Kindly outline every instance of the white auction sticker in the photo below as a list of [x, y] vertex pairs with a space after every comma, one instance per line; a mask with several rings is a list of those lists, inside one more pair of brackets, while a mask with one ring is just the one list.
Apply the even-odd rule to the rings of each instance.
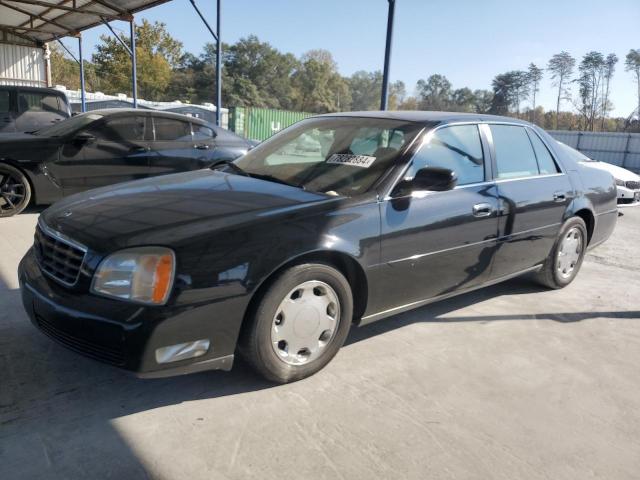
[[325, 162], [331, 164], [341, 164], [353, 166], [363, 168], [369, 168], [377, 158], [373, 156], [362, 155], [348, 154], [334, 154]]

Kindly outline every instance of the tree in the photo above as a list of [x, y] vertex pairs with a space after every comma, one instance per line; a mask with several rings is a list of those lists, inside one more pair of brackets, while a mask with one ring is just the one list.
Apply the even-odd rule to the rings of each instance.
[[584, 117], [585, 128], [593, 131], [595, 128], [595, 120], [600, 107], [601, 100], [600, 93], [600, 86], [602, 82], [604, 72], [605, 60], [603, 56], [600, 52], [592, 51], [585, 54], [579, 66], [580, 75], [577, 81], [580, 87], [579, 93], [580, 105], [580, 110]]
[[520, 106], [522, 101], [528, 98], [530, 89], [528, 72], [519, 70], [515, 71], [509, 72], [512, 78], [512, 86], [514, 94], [513, 103], [516, 110], [516, 114], [520, 114]]
[[640, 124], [640, 49], [631, 49], [626, 56], [625, 63], [625, 71], [632, 72], [635, 76], [637, 87], [638, 102], [637, 111], [637, 117]]
[[[173, 72], [173, 67], [178, 65], [182, 55], [182, 44], [171, 36], [166, 29], [165, 24], [157, 22], [153, 24], [144, 19], [141, 25], [135, 26], [136, 42], [136, 50], [138, 69], [138, 87], [140, 96], [152, 100], [161, 99], [170, 83]], [[130, 91], [131, 81], [131, 69], [130, 56], [117, 39], [111, 36], [102, 35], [92, 59], [96, 67], [96, 73], [100, 81], [100, 88], [107, 93], [118, 93]], [[124, 42], [130, 49], [130, 39], [125, 38]]]
[[568, 95], [567, 85], [573, 73], [573, 70], [575, 66], [575, 60], [567, 51], [562, 51], [562, 52], [553, 56], [548, 63], [547, 70], [551, 71], [551, 79], [554, 81], [552, 85], [558, 88], [556, 108], [556, 124], [554, 128], [557, 128], [557, 121], [559, 114], [561, 100]]
[[330, 53], [326, 51], [314, 50], [302, 56], [300, 66], [293, 76], [292, 81], [295, 93], [295, 109], [315, 113], [323, 113], [336, 111], [339, 109], [338, 105], [347, 101], [348, 91], [346, 82], [337, 71], [337, 66]]
[[422, 79], [418, 80], [417, 85], [417, 90], [420, 101], [420, 108], [424, 110], [446, 111], [450, 109], [452, 90], [452, 86], [449, 80], [444, 75], [436, 74], [432, 74], [426, 81]]
[[388, 110], [398, 110], [401, 104], [403, 104], [406, 96], [406, 87], [403, 81], [397, 81], [389, 84], [388, 103]]
[[[63, 85], [72, 90], [80, 90], [80, 71], [78, 62], [68, 56], [66, 52], [58, 44], [50, 43], [50, 55], [52, 82], [55, 85]], [[88, 91], [95, 91], [98, 86], [94, 65], [85, 59], [84, 63], [85, 71], [85, 84]]]
[[537, 66], [533, 63], [530, 63], [528, 70], [528, 79], [532, 96], [532, 122], [535, 123], [536, 121], [536, 97], [539, 90], [539, 86], [541, 81], [543, 77], [543, 70]]
[[613, 76], [615, 70], [615, 66], [618, 61], [618, 57], [614, 53], [610, 53], [605, 59], [604, 72], [603, 92], [602, 109], [602, 117], [601, 130], [604, 130], [605, 122], [605, 118], [612, 107], [609, 101], [610, 83]]
[[382, 73], [378, 71], [373, 72], [357, 71], [349, 78], [348, 83], [351, 93], [352, 102], [351, 109], [357, 111], [375, 110], [379, 108], [382, 85]]
[[488, 90], [481, 89], [477, 89], [473, 91], [474, 99], [474, 109], [475, 113], [479, 113], [483, 114], [488, 113], [491, 111], [492, 104], [494, 95], [492, 91]]
[[[293, 77], [294, 94], [298, 99], [305, 98], [307, 102], [311, 99], [313, 100], [306, 107], [298, 109], [315, 113], [333, 112], [348, 109], [351, 104], [351, 97], [347, 81], [339, 74], [337, 63], [329, 51], [321, 49], [314, 49], [303, 54], [300, 59], [300, 67]], [[311, 69], [312, 65], [319, 68]]]
[[451, 97], [451, 102], [454, 110], [462, 112], [474, 112], [476, 99], [473, 92], [469, 88], [465, 87], [453, 91]]
[[491, 111], [491, 113], [507, 115], [512, 107], [515, 109], [516, 114], [519, 114], [521, 101], [527, 98], [529, 92], [528, 77], [527, 72], [521, 71], [511, 71], [497, 75], [493, 80], [492, 85], [494, 93]]
[[[291, 53], [283, 54], [268, 43], [262, 42], [255, 36], [251, 35], [224, 49], [223, 70], [231, 83], [227, 91], [227, 104], [234, 105], [242, 105], [271, 108], [290, 109], [294, 107], [294, 87], [292, 83], [293, 75], [301, 65]], [[213, 53], [213, 59], [210, 54], [203, 61], [215, 65], [215, 47]], [[223, 90], [225, 84], [223, 78]]]

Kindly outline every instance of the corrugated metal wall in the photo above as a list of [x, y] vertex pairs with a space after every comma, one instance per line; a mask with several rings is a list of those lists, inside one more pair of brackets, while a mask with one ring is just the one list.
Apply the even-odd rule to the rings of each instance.
[[17, 85], [46, 87], [46, 72], [44, 56], [44, 50], [38, 47], [16, 44], [4, 43], [0, 43], [0, 84], [9, 85]]
[[591, 158], [623, 167], [633, 171], [640, 172], [640, 133], [604, 132], [553, 131], [548, 131], [555, 139], [564, 143], [576, 149]]

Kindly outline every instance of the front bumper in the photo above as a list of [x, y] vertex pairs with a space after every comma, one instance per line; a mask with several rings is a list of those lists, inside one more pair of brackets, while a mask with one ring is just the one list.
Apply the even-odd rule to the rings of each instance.
[[640, 205], [640, 190], [633, 190], [623, 186], [617, 184], [617, 202], [619, 207], [627, 207]]
[[[150, 378], [178, 375], [212, 369], [231, 370], [239, 326], [237, 307], [231, 302], [206, 303], [194, 305], [147, 307], [70, 290], [58, 284], [41, 273], [31, 249], [21, 261], [18, 269], [23, 305], [33, 324], [44, 333], [68, 348], [92, 358], [130, 371], [141, 377]], [[157, 363], [155, 353], [157, 348], [204, 338], [210, 339], [209, 351], [199, 357], [161, 364]]]

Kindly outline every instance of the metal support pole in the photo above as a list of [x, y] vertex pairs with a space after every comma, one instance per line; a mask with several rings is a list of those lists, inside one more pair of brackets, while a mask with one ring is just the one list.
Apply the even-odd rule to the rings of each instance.
[[388, 104], [388, 94], [389, 72], [390, 59], [391, 55], [392, 41], [394, 20], [395, 4], [395, 0], [388, 0], [389, 5], [388, 14], [387, 31], [385, 53], [382, 87], [380, 110], [387, 110]]
[[221, 60], [222, 54], [222, 46], [220, 33], [221, 31], [221, 0], [217, 0], [217, 13], [216, 28], [217, 32], [216, 39], [216, 124], [219, 128], [221, 125], [222, 91], [222, 77], [221, 73], [222, 64]]
[[133, 16], [130, 21], [130, 35], [131, 51], [132, 73], [132, 87], [133, 107], [137, 109], [137, 64], [136, 47], [135, 28], [135, 24]]
[[80, 79], [81, 101], [81, 110], [83, 113], [86, 112], [86, 106], [85, 79], [84, 66], [82, 44], [82, 36], [78, 34], [78, 44], [79, 62], [78, 60], [79, 66]]

